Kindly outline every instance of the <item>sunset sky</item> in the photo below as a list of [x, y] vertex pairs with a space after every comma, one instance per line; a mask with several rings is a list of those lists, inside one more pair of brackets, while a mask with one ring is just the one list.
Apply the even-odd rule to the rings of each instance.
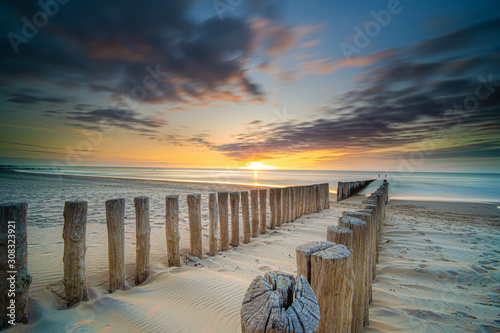
[[0, 164], [186, 167], [215, 168], [242, 167], [252, 162], [285, 169], [500, 172], [500, 1], [415, 0], [389, 1], [263, 1], [259, 0], [171, 1], [94, 1], [60, 0], [24, 1], [14, 0], [0, 2], [2, 45], [0, 52]]

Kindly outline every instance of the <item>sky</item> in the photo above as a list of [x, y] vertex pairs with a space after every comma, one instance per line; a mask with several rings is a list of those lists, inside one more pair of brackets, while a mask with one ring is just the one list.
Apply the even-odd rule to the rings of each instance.
[[255, 162], [280, 169], [355, 170], [475, 172], [500, 172], [500, 2], [496, 0], [468, 1], [449, 0], [327, 1], [218, 0], [208, 1], [101, 1], [54, 0], [28, 1], [7, 0], [0, 3], [1, 48], [0, 57], [0, 164], [71, 166], [110, 166], [236, 168]]

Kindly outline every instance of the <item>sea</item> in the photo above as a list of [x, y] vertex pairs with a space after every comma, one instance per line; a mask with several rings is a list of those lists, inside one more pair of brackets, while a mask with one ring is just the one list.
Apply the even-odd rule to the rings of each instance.
[[[339, 171], [216, 169], [158, 168], [130, 167], [68, 167], [53, 169], [34, 166], [30, 168], [19, 168], [15, 170], [0, 170], [0, 203], [19, 202], [27, 202], [29, 207], [28, 223], [42, 226], [63, 223], [62, 211], [66, 200], [82, 199], [89, 201], [89, 220], [105, 223], [104, 202], [109, 199], [127, 198], [127, 215], [133, 216], [133, 198], [139, 196], [149, 196], [151, 200], [152, 223], [164, 223], [164, 195], [178, 194], [182, 197], [192, 193], [199, 193], [205, 196], [226, 186], [232, 186], [236, 190], [247, 190], [254, 186], [265, 186], [269, 187], [329, 183], [332, 201], [334, 199], [338, 182], [374, 179], [375, 181], [359, 194], [370, 194], [386, 179], [390, 184], [390, 198], [404, 200], [473, 202], [500, 205], [500, 173], [441, 173], [419, 172]], [[180, 213], [186, 215], [185, 199], [181, 199]], [[205, 208], [202, 213], [206, 215]], [[181, 221], [187, 218], [181, 217]]]

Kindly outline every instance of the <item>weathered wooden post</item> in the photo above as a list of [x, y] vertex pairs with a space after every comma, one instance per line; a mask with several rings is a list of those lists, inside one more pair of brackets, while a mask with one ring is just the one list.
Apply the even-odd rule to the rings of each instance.
[[315, 209], [314, 211], [315, 206], [314, 208], [315, 201], [314, 198], [315, 191], [314, 193], [314, 187], [315, 186], [311, 185], [309, 187], [309, 199], [308, 197], [309, 203], [309, 213], [314, 213]]
[[335, 245], [335, 243], [330, 242], [318, 241], [314, 241], [301, 245], [296, 248], [297, 275], [306, 277], [308, 281], [311, 281], [311, 255], [316, 252], [326, 249]]
[[372, 245], [373, 250], [372, 269], [372, 280], [377, 276], [377, 265], [378, 259], [377, 254], [379, 245], [378, 226], [378, 205], [364, 201], [363, 204], [363, 211], [370, 210], [372, 211], [372, 221], [373, 227], [372, 225], [373, 234], [372, 238], [373, 246]]
[[318, 183], [316, 186], [315, 184], [315, 193], [316, 191], [315, 202], [316, 212], [321, 212], [323, 208], [322, 207], [321, 191], [321, 187]]
[[282, 224], [282, 208], [281, 204], [282, 200], [282, 189], [280, 188], [278, 189], [276, 189], [276, 225], [279, 226]]
[[242, 333], [267, 332], [316, 332], [318, 327], [320, 314], [317, 299], [313, 291], [305, 277], [301, 276], [296, 278], [291, 275], [277, 271], [273, 271], [265, 274], [265, 276], [257, 276], [250, 285], [244, 297], [241, 313], [241, 319]]
[[[365, 246], [364, 265], [365, 269], [364, 274], [365, 291], [364, 308], [364, 325], [367, 326], [369, 325], [369, 304], [372, 298], [372, 282], [373, 240], [373, 234], [371, 219], [371, 209], [370, 212], [362, 212], [358, 211], [354, 212], [342, 212], [342, 216], [349, 216], [353, 217], [358, 218], [363, 221], [367, 224], [365, 242]], [[355, 247], [356, 245], [352, 245], [355, 252]]]
[[282, 216], [281, 223], [282, 224], [288, 223], [288, 187], [287, 189], [286, 187], [281, 189], [281, 197], [282, 201], [281, 206], [281, 212]]
[[293, 222], [296, 218], [296, 207], [295, 203], [296, 195], [296, 187], [291, 187], [289, 188], [290, 192], [290, 206], [289, 210], [290, 214], [289, 222]]
[[27, 221], [27, 203], [10, 203], [0, 205], [0, 289], [3, 293], [0, 298], [0, 329], [13, 325], [17, 322], [24, 323], [28, 322], [27, 302], [29, 289], [32, 279], [28, 272]]
[[344, 245], [350, 249], [352, 249], [353, 237], [353, 231], [348, 228], [343, 227], [339, 226], [328, 226], [327, 229], [327, 240], [328, 242], [332, 242], [338, 244]]
[[285, 194], [285, 209], [284, 214], [283, 223], [289, 223], [290, 221], [290, 188], [286, 186], [283, 193]]
[[144, 196], [134, 198], [134, 203], [136, 214], [136, 256], [135, 279], [135, 284], [137, 285], [142, 283], [148, 278], [150, 270], [150, 229], [149, 212], [149, 198]]
[[283, 223], [289, 223], [290, 221], [290, 188], [286, 186], [283, 193], [285, 194], [285, 209], [284, 214]]
[[367, 255], [366, 248], [367, 250], [367, 223], [358, 218], [349, 216], [343, 216], [338, 220], [339, 226], [351, 229], [353, 232], [353, 243], [352, 247], [353, 251], [354, 293], [353, 292], [352, 311], [353, 318], [351, 328], [352, 332], [362, 332], [365, 315], [365, 311], [368, 311], [368, 304], [365, 305], [365, 301], [367, 293], [366, 287]]
[[319, 332], [351, 332], [352, 312], [353, 282], [352, 261], [351, 251], [343, 245], [336, 245], [312, 254], [311, 259], [312, 280], [311, 285], [317, 296], [320, 309], [321, 320], [320, 321]]
[[64, 218], [64, 226], [63, 230], [64, 248], [63, 262], [64, 266], [64, 276], [63, 281], [66, 305], [69, 307], [81, 301], [88, 301], [88, 290], [85, 265], [87, 212], [88, 206], [87, 201], [66, 201], [63, 214]]
[[276, 195], [277, 189], [272, 188], [270, 189], [269, 190], [269, 196], [270, 216], [270, 229], [273, 230], [275, 229], [276, 223]]
[[304, 186], [300, 186], [299, 189], [299, 199], [300, 197], [299, 204], [299, 217], [302, 217], [304, 214], [305, 196], [305, 190]]
[[259, 226], [258, 197], [258, 190], [252, 190], [250, 191], [251, 201], [251, 217], [252, 233], [252, 237], [258, 237], [259, 232], [258, 230]]
[[229, 213], [228, 212], [228, 192], [219, 192], [218, 195], [219, 222], [220, 228], [220, 245], [221, 251], [227, 251], [229, 248], [229, 236], [228, 217]]
[[217, 193], [210, 193], [209, 196], [209, 256], [216, 256], [218, 252], [219, 234], [218, 208], [217, 199]]
[[195, 257], [202, 259], [202, 234], [201, 211], [201, 194], [187, 194], [188, 215], [189, 219], [190, 241], [190, 254]]
[[242, 215], [243, 229], [244, 233], [243, 238], [243, 243], [245, 244], [250, 242], [251, 232], [250, 220], [249, 201], [249, 196], [247, 191], [242, 191], [241, 194]]
[[267, 190], [265, 189], [259, 189], [259, 193], [260, 211], [260, 234], [265, 234], [267, 225], [266, 227], [267, 221], [266, 223], [267, 199]]
[[308, 214], [310, 214], [314, 212], [314, 208], [313, 193], [313, 187], [314, 186], [310, 185], [308, 187], [308, 196], [307, 200], [308, 204]]
[[343, 245], [339, 245], [329, 242], [311, 242], [300, 246], [296, 249], [297, 259], [297, 275], [306, 277], [310, 275], [310, 284], [316, 295], [318, 300], [320, 311], [320, 324], [317, 332], [351, 332], [352, 312], [353, 282], [352, 251]]
[[121, 198], [120, 199], [106, 200], [106, 213], [108, 237], [108, 250], [109, 276], [108, 289], [110, 293], [118, 289], [125, 290], [125, 276], [124, 253], [124, 227], [125, 205], [125, 199]]
[[231, 243], [233, 247], [238, 247], [239, 245], [239, 206], [240, 196], [239, 192], [231, 192], [230, 195], [231, 218]]
[[326, 208], [329, 209], [330, 207], [330, 196], [329, 183], [327, 183], [325, 184], [326, 192]]
[[178, 224], [179, 222], [179, 195], [167, 195], [166, 198], [166, 221], [165, 228], [166, 232], [167, 254], [167, 261], [169, 267], [174, 266], [181, 267], [179, 246], [180, 236]]

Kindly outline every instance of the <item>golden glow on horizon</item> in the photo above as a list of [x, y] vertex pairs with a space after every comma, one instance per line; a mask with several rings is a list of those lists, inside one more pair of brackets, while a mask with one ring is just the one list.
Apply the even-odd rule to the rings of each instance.
[[254, 161], [243, 167], [242, 168], [242, 169], [261, 170], [265, 170], [274, 169], [274, 167], [268, 166], [264, 164], [260, 161]]

